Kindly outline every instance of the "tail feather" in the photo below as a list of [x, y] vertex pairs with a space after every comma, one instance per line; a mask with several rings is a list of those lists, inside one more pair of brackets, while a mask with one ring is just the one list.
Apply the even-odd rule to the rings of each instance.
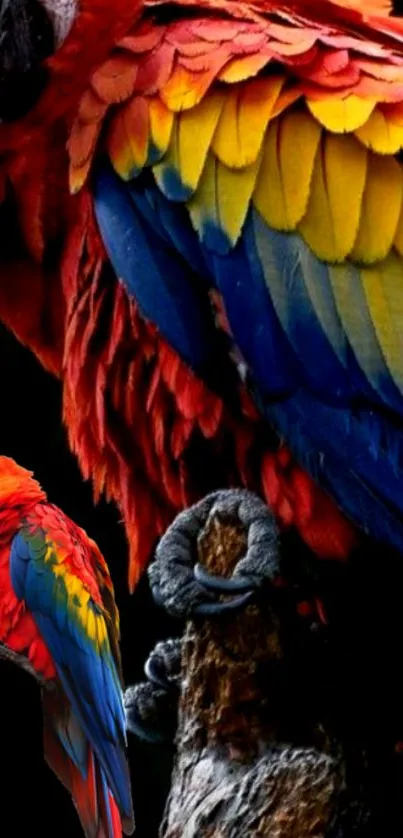
[[[55, 691], [43, 694], [44, 728], [44, 755], [50, 767], [71, 795], [83, 828], [86, 838], [122, 838], [122, 824], [120, 814], [113, 796], [108, 787], [104, 772], [88, 742], [86, 744], [86, 766], [79, 765], [74, 758], [75, 750], [82, 752], [82, 745], [66, 748], [66, 731], [71, 713], [71, 709], [65, 699]], [[73, 727], [76, 735], [80, 732], [76, 720]]]
[[[122, 830], [122, 825], [119, 811], [113, 796], [108, 787], [105, 774], [101, 766], [97, 773], [97, 781], [98, 795], [100, 803], [101, 817], [102, 824], [107, 824], [108, 830], [105, 834], [107, 837], [112, 836], [121, 836]], [[97, 838], [102, 838], [101, 833]]]

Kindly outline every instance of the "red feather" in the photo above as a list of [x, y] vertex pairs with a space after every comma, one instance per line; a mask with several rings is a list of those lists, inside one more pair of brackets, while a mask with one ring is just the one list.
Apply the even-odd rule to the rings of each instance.
[[[121, 838], [122, 826], [120, 814], [103, 775], [100, 761], [82, 727], [77, 714], [64, 692], [57, 668], [37, 626], [36, 620], [30, 613], [24, 600], [18, 599], [12, 585], [10, 569], [10, 556], [13, 539], [23, 526], [45, 534], [57, 543], [57, 554], [63, 573], [71, 573], [98, 606], [106, 627], [109, 644], [119, 675], [121, 671], [119, 647], [119, 619], [114, 599], [113, 589], [106, 563], [94, 542], [59, 510], [47, 502], [46, 495], [30, 473], [8, 458], [0, 456], [0, 657], [9, 657], [36, 676], [43, 689], [44, 733], [45, 756], [50, 766], [71, 793], [87, 838]], [[72, 760], [70, 748], [75, 748], [81, 759], [87, 760], [87, 774], [82, 773]], [[130, 832], [132, 826], [128, 815], [123, 827]]]
[[[8, 273], [0, 285], [0, 305], [3, 318], [49, 369], [61, 375], [63, 390], [63, 413], [71, 448], [76, 454], [85, 478], [92, 479], [96, 499], [103, 492], [120, 506], [130, 546], [130, 584], [133, 588], [159, 535], [181, 508], [209, 490], [226, 485], [247, 485], [267, 498], [284, 526], [296, 525], [307, 542], [321, 554], [337, 558], [349, 552], [355, 535], [333, 504], [291, 460], [284, 466], [284, 449], [269, 452], [264, 428], [245, 391], [238, 392], [238, 406], [230, 409], [193, 376], [152, 327], [142, 319], [109, 266], [93, 216], [91, 197], [86, 189], [73, 198], [68, 192], [67, 141], [72, 164], [72, 186], [78, 189], [86, 178], [106, 114], [120, 112], [115, 103], [128, 100], [127, 113], [132, 116], [132, 96], [164, 86], [163, 96], [175, 95], [175, 83], [187, 81], [195, 94], [195, 78], [200, 95], [236, 61], [236, 71], [247, 76], [262, 68], [260, 51], [268, 64], [273, 56], [285, 64], [299, 85], [282, 92], [276, 106], [278, 111], [301, 95], [302, 85], [342, 87], [353, 83], [359, 72], [376, 84], [387, 85], [382, 78], [372, 80], [372, 64], [389, 52], [393, 34], [402, 38], [402, 27], [384, 16], [374, 43], [371, 19], [361, 13], [361, 3], [347, 9], [329, 1], [300, 0], [287, 4], [258, 0], [254, 5], [226, 0], [198, 0], [198, 16], [156, 26], [151, 20], [139, 22], [142, 4], [127, 0], [81, 0], [80, 12], [66, 41], [49, 63], [51, 82], [33, 114], [17, 126], [0, 126], [0, 151], [9, 155], [8, 172], [19, 213], [19, 220], [30, 254], [30, 275]], [[51, 274], [33, 264], [46, 254], [56, 260], [57, 270]], [[195, 0], [181, 0], [178, 6], [195, 9]], [[197, 474], [198, 463], [208, 463], [207, 474]], [[113, 129], [126, 130], [123, 116]], [[145, 129], [139, 156], [146, 152]], [[143, 108], [142, 123], [146, 129], [147, 115]], [[267, 35], [267, 19], [273, 27]]]

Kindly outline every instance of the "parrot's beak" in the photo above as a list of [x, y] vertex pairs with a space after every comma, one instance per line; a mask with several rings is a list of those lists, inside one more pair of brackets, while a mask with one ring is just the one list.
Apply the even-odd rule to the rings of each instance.
[[42, 62], [54, 51], [55, 39], [52, 21], [46, 9], [39, 0], [0, 0], [0, 121], [14, 121], [27, 113], [33, 106], [39, 97], [46, 82], [46, 70]]

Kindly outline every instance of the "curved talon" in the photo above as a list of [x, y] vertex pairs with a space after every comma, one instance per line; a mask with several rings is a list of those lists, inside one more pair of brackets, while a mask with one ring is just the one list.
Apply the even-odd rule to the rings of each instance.
[[196, 563], [194, 567], [194, 578], [209, 591], [220, 593], [229, 594], [238, 592], [246, 592], [250, 593], [256, 590], [258, 586], [252, 578], [245, 575], [241, 575], [229, 577], [222, 577], [209, 573], [200, 563]]
[[[148, 572], [151, 589], [155, 602], [177, 618], [188, 619], [194, 616], [214, 616], [237, 611], [247, 605], [261, 587], [274, 583], [279, 574], [279, 538], [275, 520], [271, 511], [261, 499], [246, 490], [215, 491], [193, 506], [180, 513], [162, 537], [157, 546], [155, 560], [151, 565]], [[235, 517], [240, 521], [247, 535], [246, 553], [239, 561], [232, 577], [224, 578], [210, 574], [199, 564], [194, 565], [198, 547], [198, 535], [214, 516], [233, 521]]]
[[160, 586], [156, 584], [150, 586], [151, 588], [151, 593], [154, 601], [157, 606], [165, 610], [166, 610], [166, 602], [164, 597], [161, 592]]
[[194, 606], [193, 610], [193, 614], [199, 616], [218, 616], [226, 613], [235, 612], [245, 607], [255, 596], [255, 591], [250, 591], [227, 601], [222, 601], [214, 603], [205, 603]]

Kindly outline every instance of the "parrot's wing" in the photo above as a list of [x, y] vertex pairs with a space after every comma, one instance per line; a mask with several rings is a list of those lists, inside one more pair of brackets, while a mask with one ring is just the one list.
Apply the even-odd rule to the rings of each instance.
[[[25, 601], [52, 656], [58, 676], [73, 710], [97, 757], [127, 826], [132, 817], [130, 785], [125, 750], [126, 743], [122, 688], [109, 641], [107, 621], [92, 564], [90, 549], [81, 530], [73, 526], [64, 515], [50, 506], [41, 523], [28, 523], [15, 537], [12, 544], [10, 559], [11, 580], [16, 596]], [[70, 745], [71, 757], [76, 764], [80, 762], [80, 754], [74, 752], [74, 741]], [[63, 744], [68, 751], [69, 743], [63, 740]]]
[[83, 98], [69, 143], [72, 190], [79, 190], [90, 171], [100, 131], [106, 121], [106, 147], [114, 172], [101, 159], [92, 180], [98, 223], [114, 268], [148, 319], [152, 320], [181, 356], [200, 374], [212, 353], [212, 314], [202, 305], [203, 283], [221, 292], [232, 335], [246, 363], [260, 405], [314, 477], [332, 493], [346, 513], [370, 533], [403, 549], [403, 364], [402, 341], [403, 303], [403, 168], [398, 154], [403, 147], [403, 23], [386, 17], [375, 19], [328, 2], [302, 4], [299, 14], [269, 3], [252, 6], [222, 2], [218, 12], [209, 0], [200, 2], [200, 17], [186, 16], [186, 0], [170, 24], [155, 5], [155, 19], [134, 29], [95, 74]]

